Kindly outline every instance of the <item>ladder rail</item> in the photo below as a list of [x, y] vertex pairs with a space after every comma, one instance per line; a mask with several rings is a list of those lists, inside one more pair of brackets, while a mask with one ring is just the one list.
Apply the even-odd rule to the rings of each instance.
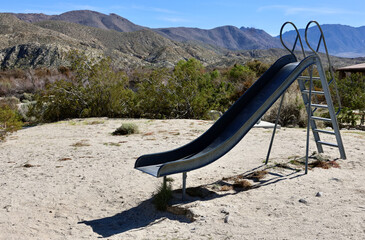
[[340, 153], [342, 159], [346, 159], [346, 156], [341, 136], [337, 119], [337, 115], [336, 115], [329, 87], [327, 83], [326, 77], [320, 60], [318, 57], [317, 64], [317, 69], [319, 73], [319, 74], [323, 80], [322, 82], [322, 86], [328, 107], [328, 111], [331, 119], [332, 125], [333, 130], [334, 130], [337, 142], [337, 143]]
[[[332, 64], [330, 59], [328, 50], [323, 31], [318, 22], [313, 20], [309, 22], [308, 23], [305, 30], [305, 40], [307, 44], [307, 46], [311, 49], [313, 53], [319, 56], [318, 54], [321, 43], [323, 43], [323, 44], [329, 67], [329, 72], [331, 76], [330, 83], [330, 84], [333, 83], [334, 85], [335, 92], [338, 105], [338, 112], [335, 114], [338, 115], [342, 108], [342, 106], [338, 89], [337, 84], [335, 80], [335, 75], [333, 69]], [[316, 50], [313, 49], [308, 40], [308, 32], [309, 28], [312, 23], [316, 24], [320, 32], [320, 35], [319, 42], [318, 42]]]

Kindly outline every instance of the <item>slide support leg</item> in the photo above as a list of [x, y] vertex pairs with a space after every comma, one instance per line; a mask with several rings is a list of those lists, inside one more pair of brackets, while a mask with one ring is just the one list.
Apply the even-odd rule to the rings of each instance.
[[273, 131], [273, 132], [270, 143], [266, 159], [265, 164], [266, 165], [268, 164], [269, 158], [271, 151], [271, 150], [273, 143], [277, 127], [280, 114], [281, 108], [282, 107], [285, 94], [285, 91], [282, 96], [278, 110], [277, 119], [276, 117], [275, 125]]
[[183, 182], [182, 187], [182, 200], [184, 201], [186, 198], [186, 183], [187, 173], [185, 172], [183, 172], [182, 177]]

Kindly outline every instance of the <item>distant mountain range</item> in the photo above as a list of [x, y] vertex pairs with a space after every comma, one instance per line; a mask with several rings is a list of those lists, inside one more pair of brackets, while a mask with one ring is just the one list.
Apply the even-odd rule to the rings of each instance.
[[93, 11], [85, 10], [81, 10], [79, 11], [71, 11], [63, 13], [59, 15], [32, 14], [25, 14], [21, 13], [17, 14], [12, 14], [21, 20], [31, 23], [39, 22], [48, 20], [69, 22], [102, 29], [115, 30], [121, 32], [131, 32], [141, 30], [146, 28], [135, 24], [124, 18], [115, 14], [108, 15]]
[[[113, 57], [115, 63], [122, 68], [141, 66], [160, 66], [171, 67], [179, 60], [195, 57], [208, 67], [221, 67], [230, 66], [235, 63], [243, 63], [249, 60], [256, 59], [270, 63], [286, 53], [277, 37], [273, 37], [262, 30], [252, 28], [225, 26], [207, 30], [195, 28], [166, 28], [152, 29], [134, 24], [128, 20], [115, 14], [108, 15], [92, 11], [85, 10], [68, 12], [58, 15], [0, 13], [0, 63], [2, 68], [20, 67], [59, 66], [64, 60], [64, 53], [73, 48], [86, 51], [95, 56], [102, 54]], [[351, 52], [358, 54], [365, 38], [359, 33], [359, 29], [349, 27], [342, 30], [341, 34], [335, 35], [336, 29], [344, 26], [338, 25], [323, 25], [330, 53], [339, 53], [343, 55], [351, 55]], [[343, 65], [361, 62], [362, 59], [337, 59], [333, 62]], [[292, 35], [290, 31], [283, 35], [285, 40], [289, 42]], [[352, 31], [351, 35], [346, 33], [348, 29]], [[347, 39], [348, 34], [353, 39]]]
[[[187, 28], [183, 27], [175, 28], [168, 28], [150, 29], [169, 39], [180, 42], [192, 42], [211, 45], [232, 50], [245, 50], [258, 49], [281, 48], [281, 44], [279, 40], [271, 36], [264, 31], [252, 28], [239, 28], [232, 26], [225, 26], [207, 30], [196, 28]], [[115, 30], [121, 32], [132, 32], [148, 28], [137, 25], [120, 16], [113, 14], [108, 15], [97, 12], [86, 10], [81, 10], [79, 11], [72, 11], [57, 15], [33, 14], [14, 14], [18, 19], [31, 23], [35, 23], [48, 20], [69, 22], [102, 29]]]
[[[324, 34], [327, 46], [329, 53], [336, 56], [345, 57], [361, 57], [365, 56], [365, 26], [355, 28], [355, 27], [337, 24], [322, 24], [321, 27]], [[312, 48], [316, 48], [318, 43], [319, 37], [319, 31], [317, 27], [311, 27], [307, 33], [309, 42]], [[284, 41], [292, 43], [296, 36], [296, 32], [294, 30], [283, 33], [283, 39]], [[305, 29], [298, 29], [304, 44], [305, 40]], [[308, 47], [304, 49], [309, 50]]]

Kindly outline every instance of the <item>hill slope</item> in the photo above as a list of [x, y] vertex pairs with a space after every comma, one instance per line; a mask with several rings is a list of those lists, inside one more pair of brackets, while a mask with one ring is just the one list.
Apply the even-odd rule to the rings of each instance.
[[280, 42], [262, 30], [259, 30], [251, 28], [239, 28], [232, 26], [225, 26], [207, 30], [196, 28], [187, 28], [183, 27], [175, 28], [167, 28], [153, 29], [157, 32], [166, 37], [176, 41], [185, 42], [191, 41], [204, 43], [232, 50], [266, 49], [273, 48], [281, 48]]
[[108, 29], [115, 30], [121, 32], [129, 32], [141, 30], [145, 28], [141, 26], [137, 25], [122, 17], [115, 14], [108, 15], [93, 11], [85, 10], [79, 10], [77, 11], [71, 11], [58, 15], [32, 14], [13, 14], [18, 18], [24, 21], [33, 23], [47, 20], [64, 21], [73, 23], [77, 23], [82, 25], [104, 29]]
[[[206, 45], [233, 50], [265, 49], [274, 48], [281, 48], [280, 41], [266, 33], [265, 31], [252, 28], [239, 28], [232, 26], [223, 26], [208, 30], [196, 28], [187, 28], [183, 27], [175, 28], [168, 28], [152, 29], [156, 32], [172, 40], [182, 42], [192, 42], [206, 46]], [[24, 21], [32, 23], [49, 20], [70, 22], [92, 27], [103, 29], [115, 30], [121, 32], [132, 32], [148, 28], [137, 25], [122, 17], [115, 14], [106, 15], [101, 13], [85, 10], [80, 10], [78, 11], [72, 11], [57, 15], [33, 14], [14, 14], [15, 16]]]
[[[235, 49], [245, 45], [251, 48], [260, 47], [269, 48], [272, 37], [261, 30], [246, 28], [239, 29], [231, 26], [221, 27], [210, 30], [176, 28], [172, 31], [180, 42], [169, 39], [147, 28], [131, 32], [124, 32], [87, 26], [75, 23], [55, 20], [38, 21], [51, 18], [49, 16], [40, 14], [36, 15], [25, 14], [27, 22], [20, 20], [12, 14], [0, 14], [0, 67], [4, 69], [18, 67], [22, 68], [35, 67], [56, 67], [65, 63], [65, 54], [71, 49], [86, 51], [89, 55], [96, 56], [104, 55], [110, 56], [117, 67], [122, 68], [131, 68], [143, 66], [161, 67], [172, 67], [180, 60], [184, 59], [195, 58], [199, 60], [206, 66], [214, 68], [231, 66], [237, 63], [242, 64], [250, 60], [257, 59], [270, 64], [287, 52], [282, 49], [262, 49], [231, 51], [212, 44], [218, 43], [222, 46], [228, 46]], [[358, 60], [338, 59], [333, 61], [336, 66], [341, 66], [358, 63]], [[210, 39], [216, 40], [216, 43], [208, 41]], [[92, 12], [93, 16], [98, 14]]]

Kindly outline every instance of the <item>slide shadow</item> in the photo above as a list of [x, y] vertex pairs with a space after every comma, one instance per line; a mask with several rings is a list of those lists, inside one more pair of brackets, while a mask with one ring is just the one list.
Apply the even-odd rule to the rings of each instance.
[[136, 230], [144, 228], [155, 224], [167, 219], [168, 219], [187, 223], [191, 221], [184, 216], [175, 215], [171, 213], [167, 212], [157, 211], [152, 203], [152, 199], [149, 199], [142, 202], [138, 205], [130, 209], [117, 214], [113, 216], [97, 219], [86, 221], [79, 222], [79, 224], [84, 224], [90, 226], [94, 232], [98, 234], [103, 238], [106, 238], [118, 234], [131, 230]]
[[[149, 199], [144, 201], [135, 207], [124, 211], [113, 216], [86, 221], [79, 222], [79, 224], [84, 224], [90, 226], [95, 233], [99, 234], [101, 238], [105, 238], [128, 231], [133, 230], [137, 231], [165, 220], [166, 219], [187, 223], [192, 221], [184, 215], [176, 215], [169, 212], [164, 212], [156, 210], [152, 202], [152, 198]], [[234, 192], [213, 191], [208, 189], [214, 186], [232, 185], [223, 179], [203, 186], [187, 188], [187, 193], [190, 194], [185, 201], [181, 201], [181, 189], [175, 190], [174, 193], [174, 199], [172, 200], [172, 204], [186, 204], [198, 201], [207, 201], [231, 195], [237, 194], [243, 191], [247, 191], [279, 182], [297, 177], [303, 176], [303, 174], [295, 171], [284, 174], [280, 174], [268, 171], [267, 175], [272, 177], [256, 181], [255, 183], [250, 189], [238, 189], [234, 188]], [[247, 177], [262, 166], [261, 166], [239, 174], [243, 179]]]

